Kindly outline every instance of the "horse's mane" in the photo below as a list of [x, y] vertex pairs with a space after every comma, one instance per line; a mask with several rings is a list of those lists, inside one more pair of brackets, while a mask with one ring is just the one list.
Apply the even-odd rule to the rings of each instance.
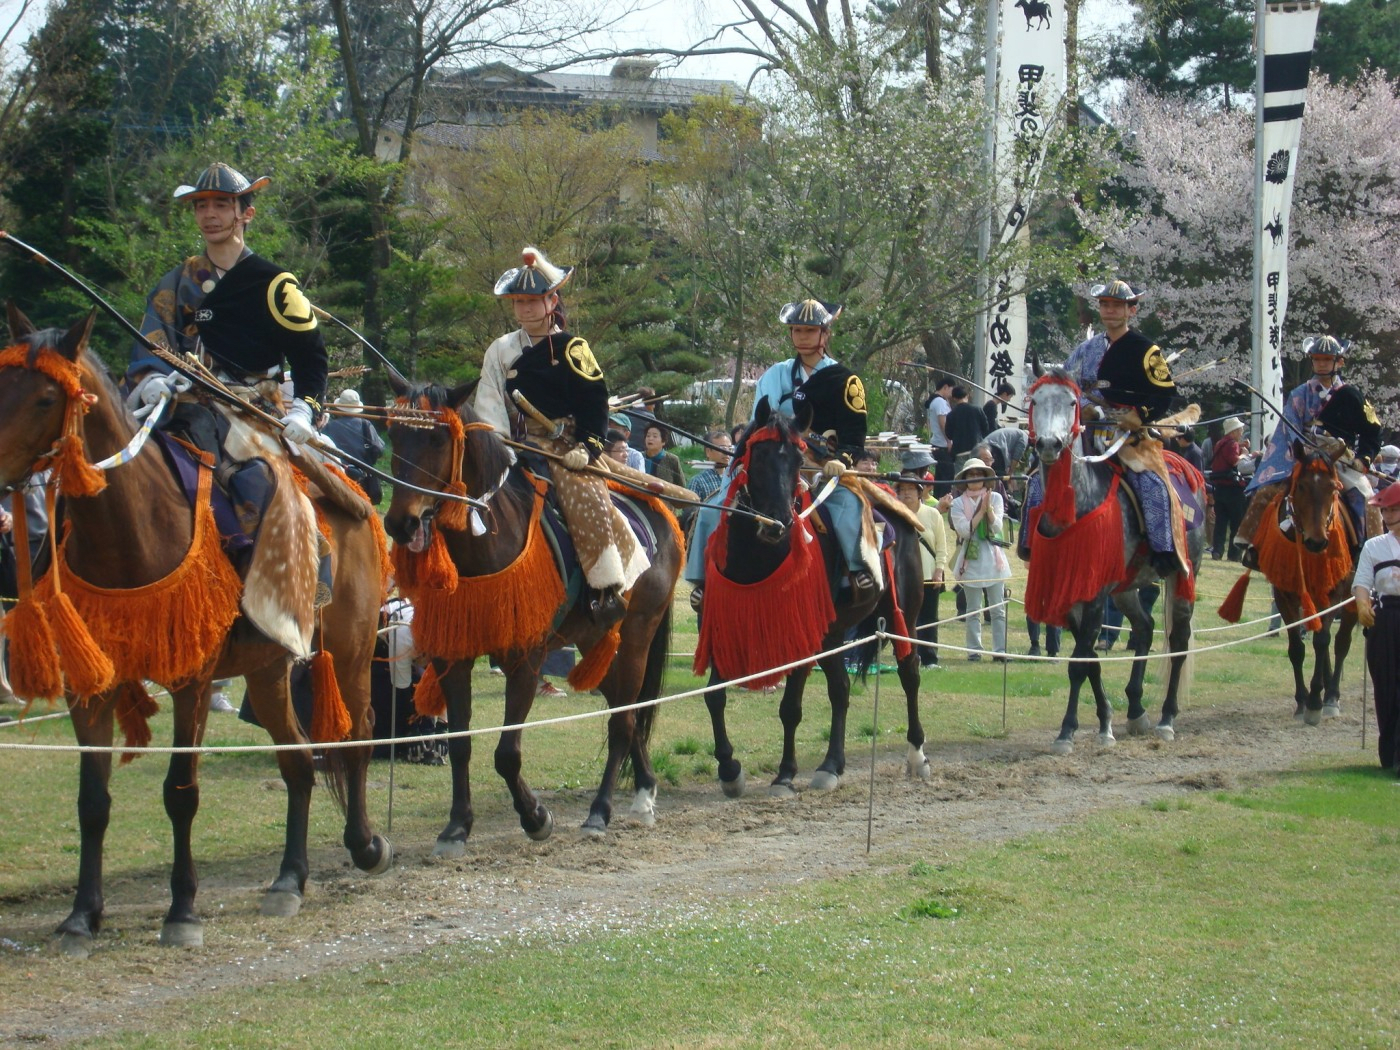
[[1073, 385], [1077, 387], [1078, 383], [1074, 378], [1063, 366], [1052, 366], [1045, 369], [1041, 375], [1031, 386], [1027, 392], [1028, 395], [1040, 387], [1047, 385]]
[[[482, 478], [487, 486], [493, 485], [512, 463], [511, 452], [492, 428], [472, 425], [483, 421], [465, 401], [454, 410], [466, 426], [464, 472]], [[429, 383], [412, 389], [408, 398], [409, 404], [415, 406], [425, 405], [432, 410], [452, 409], [447, 388], [438, 384]]]
[[766, 420], [761, 424], [756, 421], [751, 421], [740, 437], [734, 451], [735, 460], [746, 454], [748, 441], [753, 434], [768, 427], [776, 431], [780, 441], [793, 442], [802, 438], [802, 433], [794, 418], [783, 413], [771, 412]]

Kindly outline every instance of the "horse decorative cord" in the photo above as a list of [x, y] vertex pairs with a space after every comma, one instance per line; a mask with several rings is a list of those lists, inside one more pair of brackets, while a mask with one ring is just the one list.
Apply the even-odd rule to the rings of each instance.
[[[1287, 488], [1264, 513], [1255, 539], [1259, 568], [1271, 586], [1278, 612], [1288, 624], [1288, 652], [1295, 683], [1295, 718], [1312, 725], [1340, 713], [1340, 679], [1356, 622], [1356, 608], [1350, 604], [1338, 611], [1317, 615], [1320, 608], [1329, 608], [1345, 600], [1351, 592], [1356, 552], [1364, 538], [1352, 540], [1339, 494], [1341, 487], [1333, 454], [1294, 441], [1294, 467]], [[1230, 622], [1238, 622], [1251, 573], [1243, 573], [1220, 608], [1220, 616]], [[1314, 664], [1310, 681], [1304, 682], [1306, 648], [1299, 619], [1312, 633]], [[1333, 622], [1339, 623], [1333, 648]]]
[[[730, 515], [710, 539], [700, 645], [696, 655], [696, 674], [709, 667], [711, 684], [764, 667], [776, 666], [840, 645], [849, 628], [859, 625], [862, 633], [873, 632], [877, 616], [893, 627], [901, 617], [911, 635], [923, 597], [917, 533], [902, 519], [891, 518], [896, 543], [885, 559], [886, 573], [893, 569], [893, 583], [865, 602], [853, 605], [848, 595], [835, 600], [844, 560], [832, 535], [812, 537], [805, 521], [797, 518], [799, 470], [804, 448], [798, 427], [788, 416], [769, 412], [765, 398], [734, 454], [740, 470], [728, 495], [781, 525], [765, 525], [750, 518]], [[826, 755], [813, 774], [811, 786], [822, 791], [837, 788], [845, 769], [845, 737], [850, 688], [844, 653], [819, 659], [826, 680], [832, 715]], [[797, 772], [796, 731], [801, 721], [803, 694], [811, 665], [789, 671], [778, 713], [784, 729], [783, 755], [769, 793], [779, 797], [792, 795]], [[912, 776], [928, 777], [930, 769], [918, 707], [919, 659], [907, 642], [896, 646], [899, 677], [907, 702], [907, 766]], [[726, 689], [710, 689], [705, 695], [711, 717], [721, 789], [732, 798], [743, 794], [746, 784], [725, 724]], [[749, 654], [721, 640], [737, 628], [756, 642]], [[873, 646], [861, 656], [867, 669], [875, 654]]]
[[[414, 415], [390, 420], [396, 477], [424, 489], [460, 490], [487, 503], [487, 511], [444, 515], [437, 500], [396, 485], [385, 525], [394, 542], [399, 586], [415, 601], [414, 644], [420, 655], [432, 658], [432, 668], [419, 688], [427, 696], [442, 690], [451, 732], [467, 730], [471, 719], [471, 670], [477, 656], [491, 655], [506, 673], [505, 723], [523, 724], [536, 697], [539, 669], [548, 650], [573, 642], [583, 658], [569, 679], [576, 689], [600, 688], [611, 708], [659, 697], [670, 633], [671, 598], [683, 560], [683, 541], [673, 515], [655, 499], [643, 496], [636, 503], [656, 539], [656, 553], [629, 593], [625, 618], [609, 630], [600, 629], [568, 596], [539, 525], [545, 485], [516, 464], [502, 440], [465, 405], [475, 383], [448, 390], [438, 386], [413, 387], [393, 372], [389, 378], [401, 405]], [[586, 833], [603, 834], [611, 818], [613, 792], [624, 760], [631, 759], [636, 789], [631, 813], [645, 824], [654, 822], [657, 782], [647, 750], [656, 707], [646, 707], [609, 717], [607, 765], [583, 826]], [[553, 832], [553, 814], [532, 792], [522, 774], [521, 731], [503, 732], [495, 752], [495, 766], [511, 793], [523, 829], [532, 839], [543, 840]], [[452, 810], [433, 851], [439, 856], [462, 856], [473, 824], [469, 776], [471, 737], [451, 738]]]
[[[12, 308], [11, 329], [18, 346], [5, 352], [0, 370], [0, 491], [10, 491], [56, 458], [66, 534], [56, 566], [27, 599], [52, 608], [60, 591], [68, 592], [109, 665], [108, 681], [69, 682], [68, 705], [79, 744], [111, 746], [115, 717], [135, 745], [150, 739], [145, 717], [156, 709], [141, 683], [151, 679], [168, 687], [174, 702], [174, 745], [199, 745], [205, 729], [212, 679], [243, 675], [252, 709], [277, 744], [308, 743], [290, 703], [290, 653], [237, 622], [239, 582], [219, 547], [208, 507], [190, 504], [179, 481], [160, 454], [139, 455], [94, 481], [86, 463], [125, 448], [138, 429], [100, 363], [85, 349], [93, 318], [66, 331], [39, 331]], [[366, 741], [371, 737], [369, 675], [382, 589], [382, 541], [372, 524], [327, 503], [322, 509], [332, 537], [335, 561], [334, 600], [322, 613], [321, 655], [333, 651], [334, 674], [350, 720], [333, 734]], [[111, 753], [81, 754], [78, 803], [81, 844], [78, 887], [73, 911], [58, 929], [62, 951], [87, 955], [103, 918], [102, 855], [110, 808]], [[164, 793], [174, 839], [170, 905], [160, 936], [163, 944], [197, 945], [203, 941], [194, 903], [197, 886], [190, 836], [199, 801], [197, 754], [172, 754]], [[263, 914], [288, 917], [298, 911], [308, 872], [306, 837], [314, 769], [309, 748], [279, 752], [277, 761], [288, 790], [287, 830], [280, 870], [263, 899]], [[368, 822], [364, 779], [370, 748], [331, 749], [327, 762], [332, 792], [346, 813], [344, 841], [356, 866], [371, 873], [387, 869], [393, 851]], [[325, 679], [332, 658], [315, 658], [316, 677]], [[23, 625], [7, 617], [6, 633], [24, 635]], [[69, 625], [56, 633], [60, 653], [67, 645]], [[33, 608], [30, 623], [44, 620], [42, 607]], [[201, 489], [207, 494], [209, 469], [202, 469]], [[87, 411], [75, 410], [75, 392]]]
[[[1096, 700], [1100, 745], [1113, 744], [1112, 711], [1105, 694], [1095, 645], [1102, 626], [1105, 601], [1111, 596], [1132, 626], [1129, 647], [1139, 658], [1149, 651], [1155, 622], [1139, 602], [1138, 589], [1159, 578], [1146, 555], [1146, 540], [1136, 512], [1115, 465], [1087, 462], [1079, 452], [1079, 388], [1064, 369], [1049, 369], [1029, 390], [1031, 445], [1040, 461], [1045, 487], [1043, 504], [1030, 511], [1025, 527], [1030, 559], [1026, 593], [1027, 615], [1040, 622], [1068, 626], [1076, 642], [1069, 666], [1069, 699], [1054, 752], [1071, 753], [1078, 726], [1077, 709], [1080, 690], [1087, 680]], [[1135, 661], [1126, 689], [1129, 733], [1173, 740], [1182, 674], [1189, 650], [1194, 589], [1179, 586], [1178, 572], [1166, 578], [1164, 611], [1171, 668], [1160, 720], [1154, 728], [1142, 702], [1145, 661]], [[1200, 528], [1187, 531], [1188, 557], [1193, 573], [1199, 568], [1203, 545]]]

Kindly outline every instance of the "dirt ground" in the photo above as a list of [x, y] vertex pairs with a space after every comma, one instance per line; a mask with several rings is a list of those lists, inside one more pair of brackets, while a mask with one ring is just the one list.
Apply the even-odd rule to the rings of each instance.
[[369, 879], [349, 867], [343, 852], [326, 848], [312, 854], [311, 883], [300, 915], [288, 921], [260, 918], [257, 904], [269, 873], [250, 865], [202, 867], [200, 897], [206, 946], [198, 951], [159, 949], [155, 939], [168, 898], [164, 879], [110, 879], [107, 924], [90, 959], [81, 962], [57, 957], [42, 946], [71, 903], [53, 898], [5, 902], [0, 971], [0, 1045], [63, 1043], [102, 1030], [149, 1027], [162, 1005], [196, 994], [356, 967], [449, 943], [567, 940], [703, 915], [717, 895], [758, 898], [802, 880], [904, 864], [917, 856], [936, 863], [973, 846], [1054, 828], [1098, 811], [1208, 790], [1245, 788], [1258, 778], [1314, 759], [1373, 764], [1373, 746], [1360, 750], [1360, 703], [1349, 698], [1342, 716], [1313, 729], [1295, 723], [1277, 697], [1231, 698], [1213, 703], [1199, 699], [1181, 717], [1175, 743], [1127, 738], [1119, 715], [1117, 746], [1101, 750], [1084, 730], [1073, 756], [1049, 755], [1050, 726], [931, 752], [933, 777], [924, 783], [906, 777], [902, 755], [881, 755], [874, 780], [873, 851], [866, 854], [869, 754], [853, 746], [851, 767], [840, 790], [774, 801], [753, 771], [745, 798], [726, 801], [714, 784], [662, 789], [654, 828], [629, 822], [622, 804], [605, 839], [584, 838], [570, 822], [586, 813], [588, 792], [541, 793], [558, 815], [554, 836], [544, 843], [529, 842], [514, 823], [479, 821], [465, 859], [432, 861], [432, 841], [395, 841], [396, 863], [386, 875]]

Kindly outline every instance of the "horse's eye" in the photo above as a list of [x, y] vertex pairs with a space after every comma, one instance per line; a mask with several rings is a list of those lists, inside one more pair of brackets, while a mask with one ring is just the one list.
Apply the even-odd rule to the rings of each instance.
[[35, 409], [47, 410], [55, 406], [57, 402], [57, 397], [50, 395], [42, 395], [32, 403]]

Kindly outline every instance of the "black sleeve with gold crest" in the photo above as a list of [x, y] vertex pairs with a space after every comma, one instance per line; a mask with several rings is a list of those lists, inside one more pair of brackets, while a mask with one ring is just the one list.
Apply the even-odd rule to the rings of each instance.
[[507, 376], [506, 389], [512, 396], [517, 389], [537, 411], [552, 419], [573, 416], [576, 438], [594, 457], [602, 452], [607, 425], [608, 403], [608, 388], [602, 372], [586, 340], [566, 332], [558, 332], [546, 337], [523, 352]]
[[867, 408], [865, 389], [859, 376], [843, 365], [833, 364], [818, 370], [800, 386], [793, 396], [794, 414], [800, 425], [809, 430], [834, 436], [837, 449], [850, 463], [864, 448], [866, 436]]
[[1160, 348], [1141, 333], [1131, 329], [1109, 346], [1097, 371], [1100, 391], [1108, 402], [1136, 407], [1145, 423], [1167, 414], [1177, 393], [1169, 366]]
[[324, 399], [327, 377], [327, 357], [322, 335], [309, 302], [292, 274], [255, 254], [244, 258], [221, 278], [204, 299], [195, 316], [204, 345], [220, 364], [245, 374], [260, 374], [284, 363], [291, 368], [295, 396], [319, 403]]
[[1334, 390], [1319, 414], [1318, 420], [1329, 433], [1343, 440], [1355, 451], [1356, 455], [1369, 463], [1379, 452], [1381, 445], [1381, 426], [1373, 407], [1356, 387], [1345, 384]]

